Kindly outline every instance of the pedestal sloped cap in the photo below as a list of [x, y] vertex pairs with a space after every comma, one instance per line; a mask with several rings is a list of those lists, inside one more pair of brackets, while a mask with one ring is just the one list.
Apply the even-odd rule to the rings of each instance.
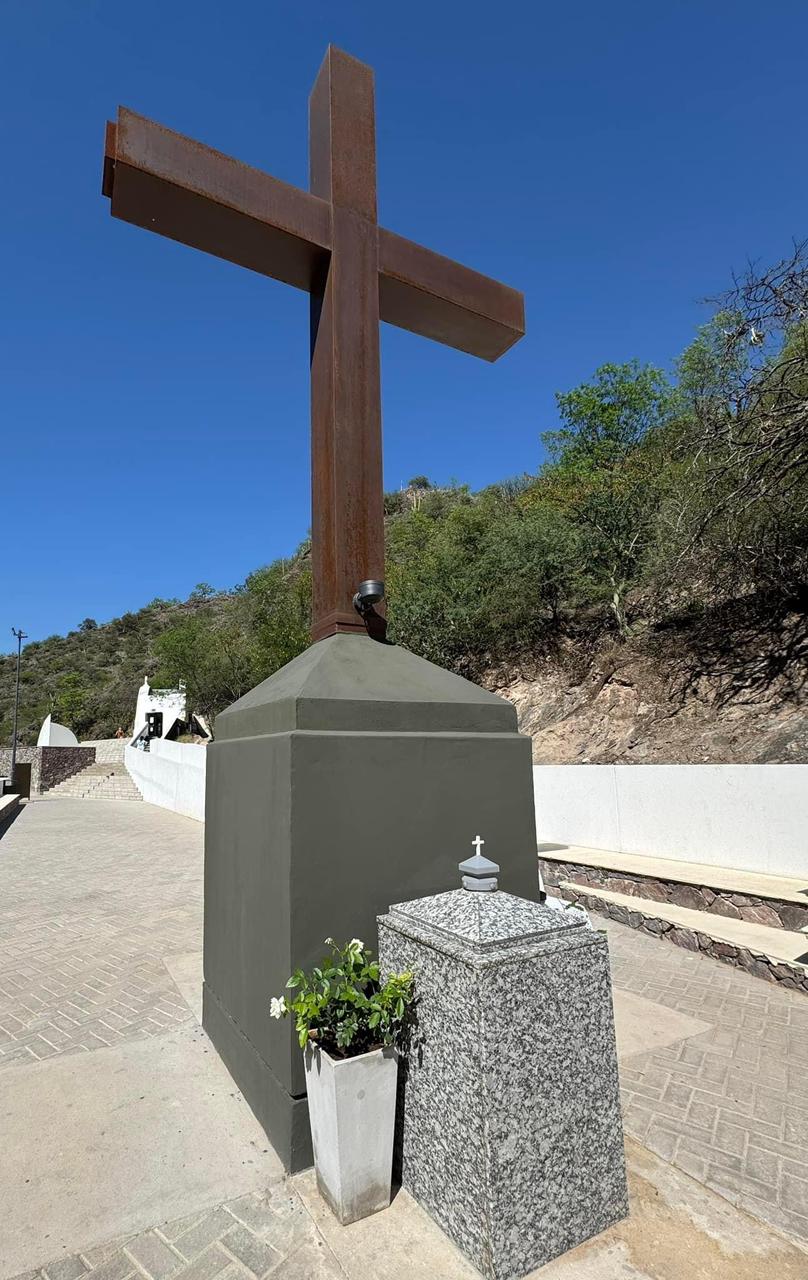
[[545, 939], [549, 936], [590, 928], [588, 916], [580, 909], [567, 910], [533, 902], [504, 892], [472, 893], [465, 889], [459, 889], [390, 906], [387, 922], [407, 933], [409, 926], [420, 926], [454, 941], [461, 942], [476, 951], [498, 951]]
[[319, 641], [222, 712], [216, 719], [216, 737], [221, 740], [296, 730], [497, 733], [517, 733], [516, 708], [506, 700], [397, 646], [381, 644], [363, 635], [338, 634]]

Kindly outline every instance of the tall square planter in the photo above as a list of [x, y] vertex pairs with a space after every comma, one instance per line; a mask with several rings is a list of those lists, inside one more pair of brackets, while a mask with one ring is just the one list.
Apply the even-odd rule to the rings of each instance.
[[346, 1225], [387, 1207], [390, 1203], [398, 1066], [398, 1051], [390, 1047], [343, 1059], [334, 1059], [325, 1050], [310, 1045], [306, 1049], [304, 1058], [313, 1148], [318, 1187], [340, 1222]]

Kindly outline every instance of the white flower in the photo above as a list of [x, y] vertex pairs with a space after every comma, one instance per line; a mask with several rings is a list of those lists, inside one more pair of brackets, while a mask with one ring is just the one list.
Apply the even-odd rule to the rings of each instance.
[[324, 941], [326, 945], [330, 945], [331, 946], [335, 945], [334, 940], [332, 937], [327, 937]]
[[270, 1003], [270, 1017], [278, 1019], [283, 1017], [287, 1011], [285, 996], [278, 997], [272, 997]]
[[360, 950], [364, 950], [364, 944], [361, 939], [353, 938], [349, 944], [350, 949], [358, 948]]

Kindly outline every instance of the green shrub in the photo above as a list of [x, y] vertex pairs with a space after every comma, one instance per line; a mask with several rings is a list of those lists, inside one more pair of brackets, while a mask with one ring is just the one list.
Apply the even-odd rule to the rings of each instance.
[[356, 1056], [382, 1046], [400, 1043], [413, 1002], [413, 975], [409, 973], [391, 975], [382, 985], [378, 964], [359, 939], [353, 939], [340, 948], [330, 937], [326, 942], [332, 953], [308, 974], [296, 969], [287, 983], [287, 989], [295, 992], [294, 997], [273, 997], [269, 1016], [280, 1017], [293, 1014], [301, 1049], [311, 1040], [335, 1058]]

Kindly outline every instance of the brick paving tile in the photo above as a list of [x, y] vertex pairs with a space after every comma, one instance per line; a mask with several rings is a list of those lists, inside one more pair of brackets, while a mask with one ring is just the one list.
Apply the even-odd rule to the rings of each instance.
[[271, 1246], [258, 1238], [255, 1234], [240, 1223], [235, 1223], [222, 1239], [222, 1245], [257, 1277], [263, 1277], [275, 1263], [279, 1262], [282, 1255]]
[[98, 1267], [103, 1262], [107, 1261], [120, 1252], [121, 1248], [128, 1242], [128, 1237], [105, 1242], [104, 1244], [81, 1250], [80, 1256], [89, 1269]]
[[219, 1275], [232, 1265], [232, 1259], [215, 1243], [202, 1253], [193, 1261], [178, 1273], [179, 1280], [213, 1280], [213, 1277]]
[[160, 1235], [168, 1241], [172, 1241], [196, 1224], [202, 1218], [203, 1214], [199, 1211], [198, 1213], [186, 1216], [182, 1218], [169, 1221], [159, 1226]]
[[202, 915], [202, 830], [160, 823], [160, 815], [135, 805], [90, 806], [81, 801], [53, 800], [32, 805], [3, 837], [2, 892], [0, 918], [0, 1069], [163, 1034], [193, 1018], [161, 959], [172, 949], [180, 953], [199, 949]]
[[[306, 1274], [306, 1280], [346, 1280], [291, 1182], [285, 1178], [266, 1189], [159, 1225], [128, 1239], [112, 1241], [59, 1259], [41, 1270], [13, 1280], [215, 1280], [257, 1280], [276, 1275], [292, 1277]], [[308, 1274], [298, 1270], [305, 1264], [313, 1268]]]
[[129, 1257], [122, 1251], [117, 1251], [111, 1257], [94, 1268], [91, 1274], [93, 1280], [123, 1280], [136, 1272], [136, 1267]]
[[234, 1201], [228, 1202], [225, 1207], [237, 1220], [245, 1225], [257, 1234], [262, 1235], [274, 1229], [279, 1221], [279, 1217], [270, 1207], [269, 1203], [260, 1196], [252, 1195], [245, 1195]]
[[87, 1267], [79, 1256], [68, 1256], [49, 1264], [44, 1270], [45, 1280], [77, 1280], [86, 1273]]
[[614, 922], [606, 921], [614, 985], [711, 1023], [710, 1030], [677, 1044], [633, 1056], [620, 1064], [625, 1130], [663, 1157], [779, 1230], [808, 1243], [808, 1012], [804, 995], [764, 983], [740, 970], [730, 970], [706, 956], [672, 947]]
[[185, 1265], [185, 1260], [152, 1230], [137, 1237], [126, 1246], [125, 1253], [153, 1280], [164, 1280]]
[[220, 1239], [234, 1224], [234, 1220], [224, 1207], [220, 1206], [207, 1213], [196, 1225], [172, 1241], [175, 1248], [189, 1261], [195, 1258], [209, 1246]]

